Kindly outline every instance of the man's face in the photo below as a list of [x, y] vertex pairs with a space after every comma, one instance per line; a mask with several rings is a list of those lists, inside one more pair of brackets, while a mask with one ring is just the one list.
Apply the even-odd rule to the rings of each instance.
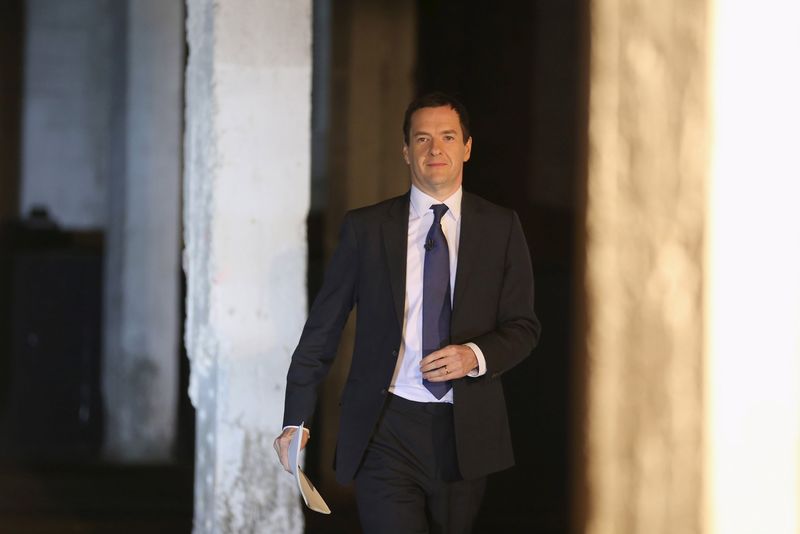
[[470, 157], [472, 141], [471, 137], [464, 143], [459, 117], [455, 110], [448, 106], [420, 108], [413, 113], [410, 120], [409, 142], [403, 149], [404, 158], [410, 169], [412, 184], [427, 194], [439, 200], [444, 200], [457, 190], [462, 183], [463, 165]]

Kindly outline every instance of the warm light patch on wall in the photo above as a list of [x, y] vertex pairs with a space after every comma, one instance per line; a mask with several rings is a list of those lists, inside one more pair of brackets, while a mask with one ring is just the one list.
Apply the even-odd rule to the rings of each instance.
[[585, 302], [586, 326], [584, 447], [580, 452], [586, 482], [580, 496], [586, 515], [575, 530], [587, 534], [698, 534], [702, 529], [703, 345], [703, 305], [705, 204], [709, 165], [708, 154], [708, 8], [705, 0], [604, 0], [590, 3], [589, 145], [585, 227]]
[[719, 0], [714, 9], [714, 56], [713, 77], [714, 139], [712, 180], [709, 198], [706, 286], [708, 318], [706, 400], [708, 422], [706, 476], [708, 495], [706, 532], [717, 534], [798, 534], [800, 431], [800, 83], [800, 3], [792, 0], [766, 0], [759, 3]]

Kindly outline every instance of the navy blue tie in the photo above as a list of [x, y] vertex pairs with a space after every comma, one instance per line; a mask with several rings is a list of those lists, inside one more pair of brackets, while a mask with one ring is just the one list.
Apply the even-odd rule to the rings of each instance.
[[[422, 326], [422, 358], [450, 343], [451, 300], [450, 295], [450, 262], [448, 245], [441, 226], [441, 219], [448, 209], [447, 205], [443, 204], [430, 206], [434, 213], [434, 220], [426, 237], [423, 283]], [[441, 399], [451, 388], [451, 382], [433, 382], [423, 379], [423, 384], [437, 399]]]

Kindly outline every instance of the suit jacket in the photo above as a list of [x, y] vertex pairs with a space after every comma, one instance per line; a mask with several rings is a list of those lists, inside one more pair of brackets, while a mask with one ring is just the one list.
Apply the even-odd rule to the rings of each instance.
[[[283, 425], [294, 425], [310, 420], [316, 404], [318, 385], [326, 376], [337, 350], [341, 332], [352, 306], [356, 306], [357, 320], [353, 358], [342, 398], [340, 427], [335, 459], [336, 479], [343, 484], [353, 479], [384, 404], [400, 346], [404, 316], [409, 193], [380, 203], [348, 212], [343, 221], [339, 244], [327, 269], [321, 289], [312, 306], [288, 372]], [[534, 312], [534, 286], [530, 256], [517, 214], [464, 191], [462, 200], [460, 240], [451, 321], [451, 342], [457, 344], [472, 341], [480, 347], [486, 359], [487, 371], [482, 377], [454, 379], [454, 423], [459, 467], [465, 480], [510, 467], [514, 460], [500, 375], [529, 355], [539, 340], [540, 325]]]

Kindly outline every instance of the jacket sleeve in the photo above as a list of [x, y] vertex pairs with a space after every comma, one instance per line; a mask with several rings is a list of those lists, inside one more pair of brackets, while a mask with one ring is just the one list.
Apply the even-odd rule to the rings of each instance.
[[356, 281], [358, 276], [357, 243], [352, 214], [348, 212], [343, 221], [338, 246], [326, 270], [322, 286], [311, 308], [297, 347], [293, 353], [287, 376], [283, 425], [298, 425], [304, 421], [308, 422], [313, 414], [317, 399], [317, 388], [326, 376], [335, 357], [344, 324], [357, 299]]
[[470, 340], [479, 346], [485, 357], [487, 369], [484, 376], [495, 378], [516, 365], [530, 354], [537, 344], [540, 336], [541, 326], [534, 312], [534, 281], [530, 255], [517, 213], [512, 212], [506, 252], [500, 298], [498, 303], [497, 320], [495, 329]]

